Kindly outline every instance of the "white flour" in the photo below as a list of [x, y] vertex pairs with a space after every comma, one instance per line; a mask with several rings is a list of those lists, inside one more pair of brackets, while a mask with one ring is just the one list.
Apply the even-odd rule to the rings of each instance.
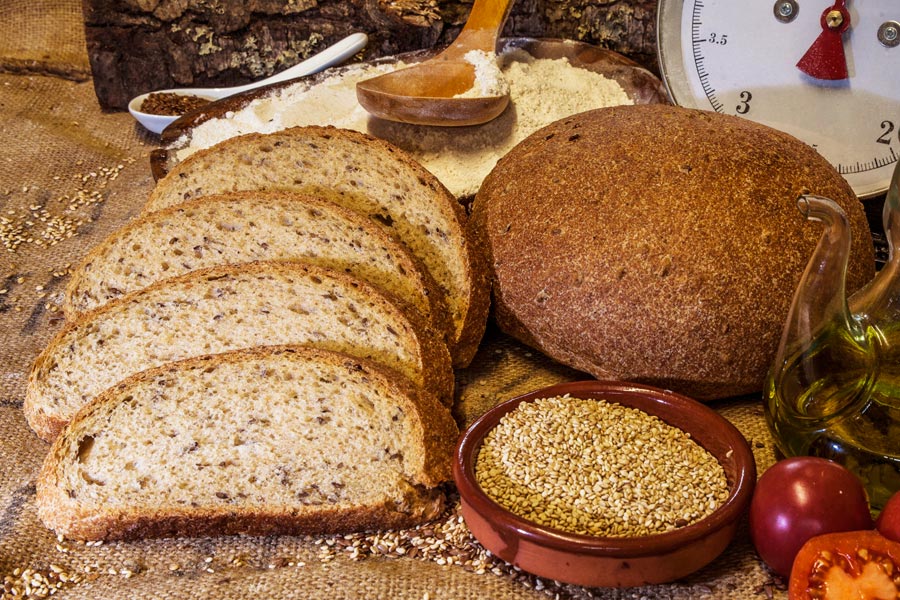
[[359, 80], [406, 66], [402, 63], [376, 67], [360, 65], [346, 69], [308, 90], [303, 83], [286, 88], [276, 95], [255, 100], [245, 109], [204, 123], [193, 130], [189, 145], [177, 151], [177, 160], [182, 160], [196, 151], [237, 135], [254, 132], [268, 133], [293, 126], [328, 125], [365, 132], [393, 143], [410, 153], [438, 178], [452, 193], [461, 198], [474, 195], [497, 161], [519, 142], [539, 128], [576, 113], [596, 108], [633, 103], [619, 84], [591, 71], [571, 66], [566, 59], [536, 59], [521, 50], [511, 50], [499, 55], [499, 66], [510, 90], [511, 104], [497, 119], [483, 125], [460, 127], [428, 127], [385, 121], [371, 117], [356, 101], [355, 86]]
[[509, 85], [498, 64], [498, 56], [494, 53], [489, 53], [479, 50], [471, 50], [464, 55], [465, 60], [473, 65], [475, 70], [475, 81], [473, 87], [465, 93], [456, 95], [458, 97], [483, 97], [502, 96], [508, 93]]

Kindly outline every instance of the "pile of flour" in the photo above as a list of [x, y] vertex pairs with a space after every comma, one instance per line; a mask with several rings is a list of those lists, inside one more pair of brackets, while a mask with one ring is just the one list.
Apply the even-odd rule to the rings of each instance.
[[573, 114], [596, 108], [633, 103], [618, 83], [594, 72], [572, 66], [567, 59], [537, 59], [521, 49], [513, 49], [498, 55], [498, 65], [509, 88], [511, 100], [509, 107], [497, 118], [483, 125], [460, 127], [430, 127], [391, 122], [371, 117], [357, 102], [355, 88], [357, 81], [407, 66], [401, 62], [388, 65], [358, 65], [346, 67], [312, 87], [302, 82], [284, 89], [273, 95], [255, 100], [243, 109], [206, 122], [193, 129], [189, 140], [182, 140], [174, 145], [178, 162], [200, 149], [235, 136], [253, 132], [267, 133], [294, 126], [327, 125], [361, 131], [388, 141], [407, 151], [426, 167], [457, 197], [466, 198], [475, 194], [498, 160], [514, 146], [537, 129]]
[[455, 97], [485, 97], [502, 96], [509, 93], [509, 85], [502, 71], [496, 54], [473, 49], [465, 54], [464, 59], [474, 66], [475, 74], [475, 83], [466, 93], [456, 95]]

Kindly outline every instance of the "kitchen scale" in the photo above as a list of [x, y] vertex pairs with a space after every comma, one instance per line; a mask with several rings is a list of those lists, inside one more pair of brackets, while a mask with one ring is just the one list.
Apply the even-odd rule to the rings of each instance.
[[785, 131], [815, 147], [845, 178], [861, 199], [885, 193], [900, 152], [900, 0], [660, 0], [658, 11], [658, 45], [662, 78], [675, 104], [743, 117]]

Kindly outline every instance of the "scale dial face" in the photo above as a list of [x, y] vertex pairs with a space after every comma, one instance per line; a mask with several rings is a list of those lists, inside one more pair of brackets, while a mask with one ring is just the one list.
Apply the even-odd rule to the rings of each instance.
[[658, 43], [661, 73], [672, 99], [678, 105], [745, 117], [789, 133], [815, 147], [846, 179], [861, 199], [886, 192], [900, 149], [900, 0], [660, 0], [658, 18]]

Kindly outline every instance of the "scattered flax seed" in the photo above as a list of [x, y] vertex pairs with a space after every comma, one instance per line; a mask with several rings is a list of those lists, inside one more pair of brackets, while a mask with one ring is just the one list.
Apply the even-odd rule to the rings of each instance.
[[645, 412], [602, 400], [574, 398], [563, 396], [523, 403], [505, 416], [485, 438], [477, 459], [475, 471], [477, 481], [486, 494], [515, 514], [542, 525], [578, 534], [617, 537], [631, 537], [663, 533], [698, 521], [710, 514], [728, 498], [728, 485], [724, 470], [714, 457], [682, 431]]
[[196, 96], [171, 93], [151, 93], [142, 103], [140, 107], [140, 111], [145, 113], [159, 115], [180, 115], [209, 104], [210, 100]]

